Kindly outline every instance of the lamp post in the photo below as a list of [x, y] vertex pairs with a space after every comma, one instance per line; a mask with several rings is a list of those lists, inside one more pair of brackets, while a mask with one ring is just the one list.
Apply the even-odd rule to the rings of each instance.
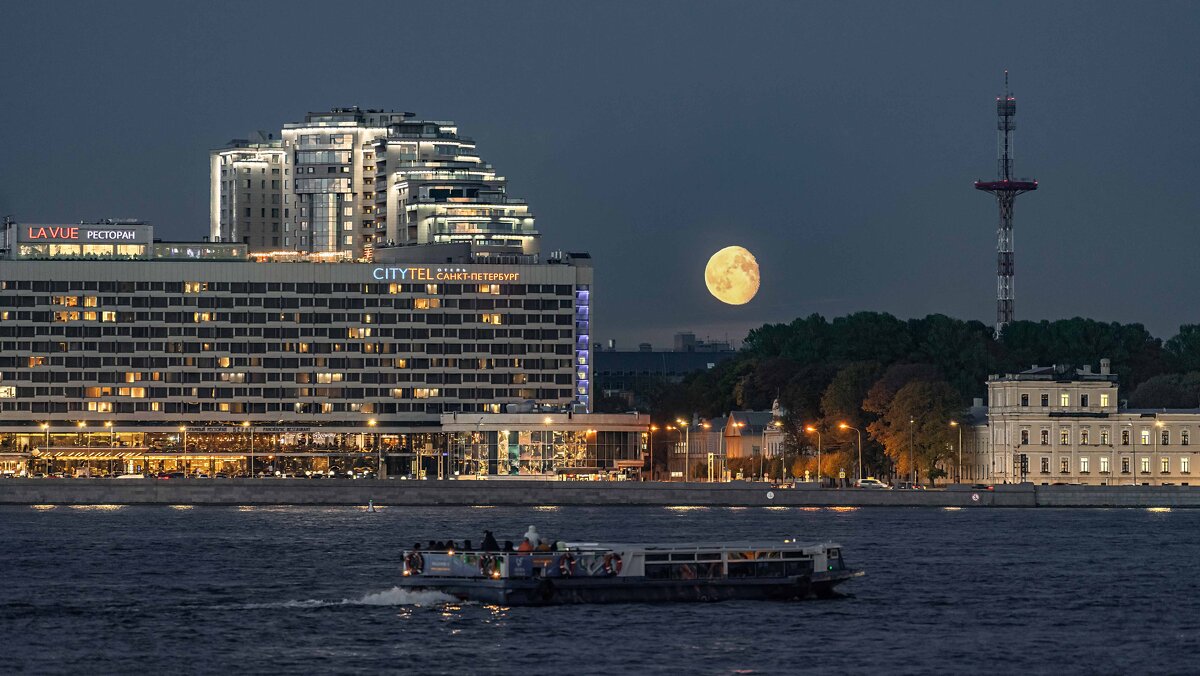
[[683, 479], [686, 483], [689, 479], [690, 441], [690, 423], [686, 422], [681, 419], [677, 419], [676, 422], [685, 430], [684, 469]]
[[819, 486], [823, 486], [822, 465], [821, 455], [822, 453], [822, 443], [820, 431], [814, 426], [809, 425], [804, 428], [806, 432], [817, 434], [818, 446], [817, 479]]
[[254, 477], [253, 471], [254, 463], [253, 432], [249, 421], [243, 421], [242, 426], [247, 429], [249, 437], [248, 473], [249, 479]]
[[909, 462], [909, 482], [911, 487], [915, 487], [916, 481], [914, 458], [914, 427], [915, 419], [910, 417]]
[[656, 470], [654, 462], [654, 443], [653, 438], [654, 432], [658, 430], [659, 428], [653, 424], [648, 427], [649, 433], [649, 447], [652, 479], [657, 480], [658, 476]]
[[377, 457], [377, 467], [376, 478], [383, 478], [383, 468], [382, 451], [375, 428], [377, 424], [377, 420], [373, 418], [369, 419], [367, 424], [371, 430], [372, 443], [374, 444]]
[[[49, 423], [41, 423], [41, 429], [43, 430], [45, 438], [44, 443], [43, 452], [48, 452], [50, 444], [50, 440]], [[46, 473], [49, 473], [48, 465], [48, 461], [46, 461]], [[36, 471], [36, 466], [34, 467], [35, 471]]]
[[961, 483], [962, 457], [962, 427], [958, 421], [951, 421], [949, 426], [957, 428], [958, 432], [958, 462], [956, 474], [956, 483]]
[[1154, 471], [1159, 471], [1159, 482], [1161, 485], [1161, 470], [1155, 470], [1155, 466], [1159, 464], [1159, 453], [1158, 449], [1159, 439], [1161, 435], [1164, 424], [1161, 420], [1156, 420], [1154, 424], [1157, 429], [1154, 431], [1154, 456], [1152, 470], [1152, 476]]
[[109, 450], [107, 461], [107, 474], [112, 475], [112, 457], [114, 445], [113, 440], [112, 421], [105, 421], [104, 426], [108, 432]]
[[862, 473], [862, 451], [861, 430], [855, 427], [851, 426], [844, 422], [839, 424], [839, 428], [844, 430], [849, 429], [856, 431], [858, 440], [858, 455], [857, 476], [857, 480], [861, 480], [863, 478]]

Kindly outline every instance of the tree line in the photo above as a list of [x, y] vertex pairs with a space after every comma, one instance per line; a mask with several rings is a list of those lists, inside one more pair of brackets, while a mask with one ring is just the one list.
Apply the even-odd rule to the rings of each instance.
[[[1140, 324], [1106, 323], [1083, 318], [1013, 322], [998, 339], [989, 325], [937, 315], [904, 321], [886, 313], [860, 312], [828, 320], [817, 313], [785, 324], [768, 324], [750, 331], [737, 355], [710, 370], [689, 375], [680, 383], [657, 381], [634, 393], [634, 405], [659, 422], [694, 416], [711, 419], [736, 410], [767, 410], [777, 398], [784, 410], [786, 471], [796, 476], [815, 471], [816, 431], [821, 433], [826, 459], [820, 469], [826, 477], [857, 463], [856, 435], [844, 425], [862, 430], [865, 474], [904, 477], [914, 464], [926, 480], [937, 479], [957, 443], [958, 433], [949, 422], [963, 422], [972, 399], [986, 397], [986, 380], [990, 374], [1018, 373], [1036, 365], [1075, 369], [1108, 358], [1121, 386], [1121, 397], [1133, 408], [1200, 408], [1200, 325], [1185, 325], [1167, 341], [1154, 337]], [[627, 403], [601, 400], [598, 410], [623, 410]]]

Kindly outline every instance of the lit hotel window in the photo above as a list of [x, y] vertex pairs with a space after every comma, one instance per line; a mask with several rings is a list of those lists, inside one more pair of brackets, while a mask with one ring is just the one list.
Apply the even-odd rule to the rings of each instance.
[[1067, 393], [1060, 393], [1060, 406], [1066, 407], [1070, 405], [1070, 395]]
[[0, 398], [16, 398], [16, 387], [12, 386], [0, 386]]
[[1109, 404], [1109, 395], [1104, 393], [1100, 394], [1100, 407], [1107, 407]]
[[1149, 430], [1141, 430], [1140, 437], [1141, 445], [1149, 445], [1151, 442], [1151, 438]]
[[116, 322], [117, 318], [116, 312], [112, 311], [102, 311], [101, 314], [101, 322]]
[[35, 367], [45, 365], [45, 356], [32, 356], [28, 358], [28, 367]]

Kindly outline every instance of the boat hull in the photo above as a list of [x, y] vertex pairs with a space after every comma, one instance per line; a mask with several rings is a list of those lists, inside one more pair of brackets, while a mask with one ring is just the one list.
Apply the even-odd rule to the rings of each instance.
[[628, 577], [570, 577], [506, 579], [460, 578], [404, 578], [400, 586], [406, 589], [439, 591], [465, 601], [512, 606], [599, 603], [698, 602], [740, 600], [788, 601], [812, 598], [828, 598], [835, 595], [834, 587], [862, 572], [845, 570], [807, 576], [782, 578], [665, 580]]

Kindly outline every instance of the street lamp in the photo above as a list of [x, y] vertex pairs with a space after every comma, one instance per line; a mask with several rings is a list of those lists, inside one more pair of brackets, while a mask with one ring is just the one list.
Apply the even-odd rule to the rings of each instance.
[[862, 473], [862, 451], [861, 430], [855, 427], [851, 426], [844, 422], [839, 424], [839, 428], [844, 430], [849, 429], [856, 431], [858, 440], [858, 456], [857, 479], [860, 480], [863, 478]]
[[657, 479], [657, 474], [654, 462], [654, 445], [653, 438], [654, 432], [660, 429], [654, 425], [649, 425], [649, 446], [652, 478]]
[[248, 475], [249, 478], [253, 478], [254, 454], [253, 442], [254, 442], [253, 432], [249, 421], [243, 421], [242, 426], [247, 429], [249, 437]]
[[804, 428], [806, 432], [817, 434], [818, 444], [817, 480], [819, 485], [823, 485], [822, 466], [821, 456], [822, 452], [822, 444], [820, 431], [814, 426], [809, 425]]
[[909, 463], [910, 487], [915, 487], [916, 481], [914, 458], [914, 427], [915, 419], [910, 417]]
[[684, 471], [683, 478], [686, 483], [689, 479], [690, 442], [690, 423], [678, 418], [676, 421], [685, 431], [684, 467]]
[[[1154, 458], [1153, 462], [1156, 466], [1159, 462], [1159, 457], [1158, 446], [1162, 428], [1164, 427], [1164, 423], [1160, 420], [1156, 420], [1154, 424], [1157, 428], [1154, 433]], [[1152, 477], [1154, 471], [1159, 471], [1161, 470], [1155, 470], [1152, 465]], [[1160, 471], [1159, 483], [1161, 484], [1162, 479]]]
[[374, 444], [377, 455], [377, 469], [376, 478], [383, 478], [383, 466], [381, 445], [379, 444], [378, 435], [374, 429], [377, 424], [377, 420], [373, 418], [370, 418], [367, 423], [371, 429], [372, 435], [372, 443]]
[[961, 483], [962, 457], [962, 426], [956, 421], [950, 421], [950, 426], [958, 429], [958, 464], [956, 474], [956, 483]]

